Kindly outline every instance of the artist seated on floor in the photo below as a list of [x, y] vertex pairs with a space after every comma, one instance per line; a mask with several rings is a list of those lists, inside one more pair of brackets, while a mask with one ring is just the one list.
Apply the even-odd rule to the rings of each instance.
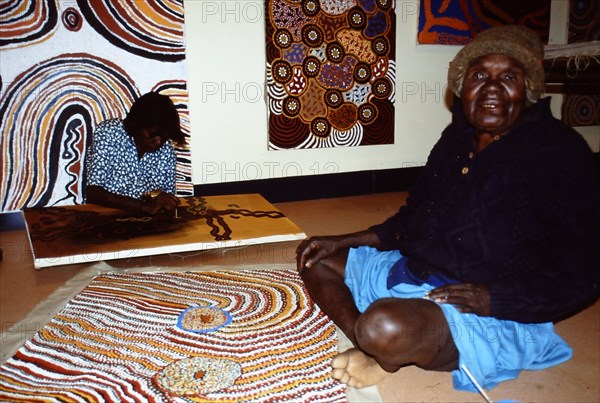
[[436, 143], [420, 176], [400, 211], [383, 223], [360, 232], [346, 235], [311, 237], [297, 248], [298, 269], [313, 299], [350, 339], [355, 347], [333, 358], [333, 376], [350, 386], [361, 387], [376, 383], [389, 373], [411, 364], [429, 370], [452, 371], [455, 388], [476, 391], [475, 383], [489, 389], [501, 381], [517, 377], [521, 369], [541, 369], [570, 359], [573, 350], [554, 332], [553, 323], [573, 315], [596, 301], [599, 296], [600, 246], [600, 194], [592, 152], [579, 134], [550, 115], [549, 99], [539, 99], [544, 88], [543, 45], [533, 32], [513, 25], [485, 30], [459, 52], [448, 68], [448, 85], [458, 98], [452, 107], [453, 119]]
[[102, 122], [94, 132], [91, 144], [88, 148], [86, 158], [86, 202], [153, 215], [159, 212], [174, 210], [180, 203], [175, 194], [175, 180], [176, 158], [175, 151], [171, 142], [184, 143], [184, 137], [181, 131], [178, 112], [169, 97], [155, 92], [149, 92], [135, 101], [125, 119], [112, 119]]

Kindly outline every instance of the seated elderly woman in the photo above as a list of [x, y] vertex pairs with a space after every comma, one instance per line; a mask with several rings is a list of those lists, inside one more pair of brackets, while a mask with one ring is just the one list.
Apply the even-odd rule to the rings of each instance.
[[95, 131], [86, 156], [86, 202], [153, 215], [160, 211], [172, 211], [180, 204], [179, 200], [175, 195], [175, 180], [176, 158], [175, 151], [171, 142], [183, 143], [184, 137], [180, 129], [180, 122], [178, 112], [169, 97], [155, 92], [149, 92], [135, 101], [125, 119], [112, 119], [102, 122]]
[[351, 386], [362, 387], [376, 383], [388, 374], [410, 364], [429, 370], [452, 371], [455, 388], [476, 391], [518, 376], [521, 369], [540, 369], [569, 360], [573, 350], [554, 332], [553, 323], [572, 315], [595, 302], [599, 298], [600, 236], [600, 194], [591, 150], [579, 134], [552, 116], [548, 98], [540, 99], [544, 86], [543, 45], [532, 31], [514, 25], [485, 30], [459, 52], [449, 66], [448, 85], [457, 97], [452, 108], [453, 120], [434, 147], [421, 174], [398, 213], [381, 224], [353, 234], [316, 237], [304, 241], [297, 249], [298, 269], [312, 297], [348, 337], [355, 347], [333, 358], [333, 376]]

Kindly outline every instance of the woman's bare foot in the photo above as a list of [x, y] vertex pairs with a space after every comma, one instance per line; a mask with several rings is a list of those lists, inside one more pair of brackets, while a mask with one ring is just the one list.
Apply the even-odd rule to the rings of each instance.
[[374, 385], [391, 373], [386, 371], [371, 357], [365, 354], [360, 350], [356, 348], [352, 348], [335, 356], [332, 361], [332, 369], [333, 367], [332, 377], [349, 386], [359, 388]]

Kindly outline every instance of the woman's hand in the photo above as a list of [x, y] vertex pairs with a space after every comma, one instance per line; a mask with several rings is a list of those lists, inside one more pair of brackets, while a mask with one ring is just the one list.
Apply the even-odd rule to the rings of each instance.
[[380, 244], [379, 239], [375, 233], [369, 230], [366, 230], [348, 234], [332, 236], [316, 236], [303, 241], [298, 247], [296, 251], [297, 257], [297, 268], [299, 272], [306, 268], [310, 268], [321, 260], [332, 256], [336, 254], [341, 250], [363, 246], [377, 247]]
[[160, 212], [167, 212], [174, 211], [180, 203], [180, 200], [175, 196], [166, 192], [158, 191], [151, 192], [152, 196], [145, 197], [144, 202], [142, 206], [142, 211], [147, 214], [154, 215]]
[[456, 306], [457, 310], [464, 313], [474, 313], [480, 316], [490, 316], [490, 298], [488, 286], [484, 284], [461, 283], [459, 284], [452, 284], [441, 286], [430, 291], [426, 296], [430, 300], [440, 303], [448, 303]]
[[340, 249], [340, 242], [343, 238], [339, 236], [327, 236], [325, 237], [312, 237], [302, 242], [298, 247], [296, 251], [297, 259], [297, 266], [299, 271], [305, 268], [309, 268], [320, 261], [320, 260], [336, 254]]

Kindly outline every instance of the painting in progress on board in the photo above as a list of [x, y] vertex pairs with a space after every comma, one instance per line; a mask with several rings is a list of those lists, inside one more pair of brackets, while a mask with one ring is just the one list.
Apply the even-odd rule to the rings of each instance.
[[137, 257], [168, 253], [185, 252], [253, 244], [303, 239], [306, 234], [259, 194], [240, 195], [214, 196], [181, 198], [181, 204], [174, 213], [160, 214], [154, 216], [134, 215], [128, 212], [94, 205], [84, 205], [27, 209], [23, 212], [32, 248], [35, 267], [39, 268], [58, 265]]

